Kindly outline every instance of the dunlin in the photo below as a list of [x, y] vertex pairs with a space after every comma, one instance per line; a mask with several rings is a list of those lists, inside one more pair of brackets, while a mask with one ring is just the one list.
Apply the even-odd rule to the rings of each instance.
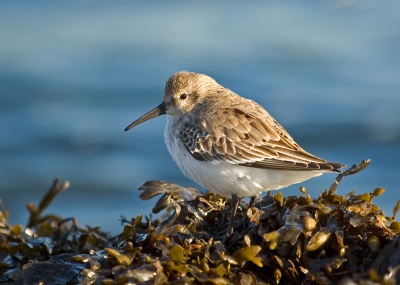
[[180, 71], [171, 76], [165, 86], [164, 100], [161, 104], [126, 127], [126, 131], [141, 123], [160, 115], [167, 114], [167, 122], [164, 135], [167, 147], [174, 161], [185, 175], [210, 191], [232, 199], [232, 212], [227, 234], [232, 234], [234, 217], [237, 209], [239, 198], [246, 196], [256, 197], [261, 191], [276, 190], [318, 176], [326, 172], [339, 172], [345, 165], [338, 163], [328, 162], [309, 153], [302, 149], [279, 123], [263, 108], [254, 101], [244, 98], [217, 83], [214, 79], [206, 75], [185, 71]]

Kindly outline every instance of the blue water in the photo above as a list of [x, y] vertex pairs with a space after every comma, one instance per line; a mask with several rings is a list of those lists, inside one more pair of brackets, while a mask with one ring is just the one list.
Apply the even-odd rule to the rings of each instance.
[[[155, 201], [143, 202], [138, 199], [140, 183], [149, 180], [165, 180], [186, 185], [197, 185], [184, 177], [170, 157], [162, 139], [166, 118], [161, 117], [145, 123], [128, 132], [122, 132], [128, 124], [161, 102], [165, 81], [175, 72], [183, 69], [210, 74], [220, 83], [241, 95], [258, 101], [285, 127], [303, 148], [323, 158], [347, 164], [359, 163], [363, 158], [372, 158], [372, 164], [361, 173], [344, 179], [338, 190], [343, 195], [355, 187], [360, 194], [384, 186], [386, 193], [374, 201], [389, 215], [399, 197], [398, 181], [400, 150], [400, 2], [341, 0], [316, 3], [307, 1], [232, 3], [170, 1], [166, 2], [86, 1], [55, 2], [51, 1], [1, 1], [0, 6], [0, 195], [13, 223], [27, 223], [27, 213], [23, 206], [31, 201], [37, 204], [56, 176], [71, 182], [70, 189], [58, 197], [48, 210], [64, 217], [76, 216], [80, 224], [101, 225], [103, 229], [116, 233], [122, 230], [118, 221], [121, 214], [127, 217], [150, 213]], [[302, 183], [314, 197], [333, 182], [335, 175], [327, 175]], [[298, 184], [283, 190], [286, 195], [298, 194]]]

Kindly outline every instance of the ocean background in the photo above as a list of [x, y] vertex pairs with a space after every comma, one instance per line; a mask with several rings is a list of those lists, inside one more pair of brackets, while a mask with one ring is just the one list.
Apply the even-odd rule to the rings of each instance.
[[[122, 130], [134, 120], [162, 102], [165, 81], [176, 71], [185, 70], [208, 74], [233, 91], [262, 105], [277, 119], [304, 149], [325, 159], [350, 165], [361, 162], [362, 158], [371, 158], [371, 165], [358, 174], [344, 178], [338, 189], [339, 194], [346, 194], [356, 187], [356, 193], [372, 192], [377, 187], [385, 187], [386, 193], [373, 201], [391, 217], [393, 207], [399, 198], [400, 124], [400, 1], [351, 0], [321, 1], [259, 1], [245, 2], [185, 1], [0, 1], [0, 195], [5, 209], [9, 211], [11, 223], [26, 224], [28, 215], [24, 205], [30, 202], [37, 204], [56, 176], [71, 182], [70, 189], [58, 196], [46, 212], [66, 217], [76, 217], [80, 225], [101, 225], [102, 229], [115, 234], [122, 230], [119, 220], [121, 215], [130, 218], [140, 214], [148, 215], [156, 200], [140, 201], [138, 187], [147, 180], [164, 180], [185, 185], [198, 186], [185, 177], [172, 160], [165, 146], [163, 135], [166, 120], [165, 116], [149, 121], [127, 132]], [[335, 174], [325, 175], [282, 190], [283, 195], [299, 195], [299, 185], [305, 186], [314, 198], [335, 180]]]

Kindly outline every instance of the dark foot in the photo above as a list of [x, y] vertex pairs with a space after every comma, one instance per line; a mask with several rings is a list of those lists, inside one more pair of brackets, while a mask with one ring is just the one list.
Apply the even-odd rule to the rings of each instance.
[[231, 207], [231, 214], [229, 224], [227, 231], [226, 236], [230, 236], [233, 232], [233, 227], [234, 221], [236, 214], [239, 202], [239, 199], [237, 195], [236, 194], [232, 194]]
[[242, 218], [241, 223], [244, 223], [246, 219], [247, 215], [248, 208], [249, 209], [251, 209], [253, 207], [256, 200], [259, 196], [259, 194], [256, 195], [251, 197], [250, 201], [246, 210]]

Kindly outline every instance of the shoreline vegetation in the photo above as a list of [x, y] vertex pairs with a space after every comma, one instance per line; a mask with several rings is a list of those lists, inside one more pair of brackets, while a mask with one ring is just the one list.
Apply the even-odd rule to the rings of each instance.
[[140, 215], [132, 219], [122, 218], [123, 232], [116, 236], [111, 237], [99, 227], [79, 227], [74, 217], [65, 219], [54, 214], [42, 215], [44, 209], [61, 193], [69, 188], [69, 183], [55, 179], [51, 187], [37, 206], [30, 202], [26, 206], [30, 214], [26, 227], [8, 224], [8, 212], [0, 208], [0, 283], [7, 284], [211, 284], [380, 284], [390, 285], [400, 284], [400, 223], [395, 219], [400, 207], [400, 199], [394, 207], [392, 216], [387, 216], [372, 201], [385, 192], [382, 187], [360, 194], [353, 191], [343, 196], [336, 194], [336, 187], [345, 176], [355, 174], [368, 166], [371, 160], [364, 160], [359, 166], [354, 165], [338, 176], [333, 184], [316, 198], [311, 197], [301, 185], [299, 196], [282, 196], [281, 192], [275, 191], [258, 200], [255, 206], [248, 210], [245, 201], [241, 202], [237, 213], [233, 236], [226, 237], [225, 233], [230, 212], [230, 201], [213, 193], [203, 194], [197, 189], [162, 181], [148, 181], [140, 187], [142, 201], [161, 195], [153, 209], [153, 213], [164, 211], [163, 216], [158, 219]]

